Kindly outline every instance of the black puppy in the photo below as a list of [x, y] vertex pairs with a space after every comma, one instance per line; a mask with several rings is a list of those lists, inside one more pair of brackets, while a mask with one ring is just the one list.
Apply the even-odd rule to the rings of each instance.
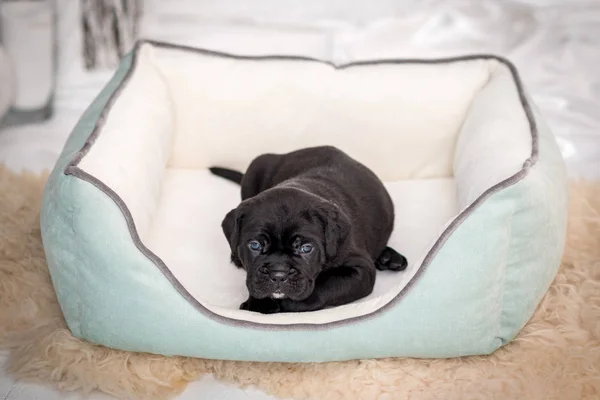
[[245, 174], [221, 168], [211, 168], [211, 173], [241, 184], [242, 201], [238, 207], [230, 211], [223, 220], [222, 227], [231, 249], [231, 262], [247, 271], [247, 286], [251, 296], [239, 308], [264, 313], [312, 311], [348, 303], [369, 295], [374, 288], [376, 269], [401, 271], [406, 268], [407, 260], [387, 245], [394, 223], [394, 210], [392, 200], [382, 183], [372, 171], [335, 147], [315, 147], [280, 155], [274, 154], [261, 155], [252, 162]]

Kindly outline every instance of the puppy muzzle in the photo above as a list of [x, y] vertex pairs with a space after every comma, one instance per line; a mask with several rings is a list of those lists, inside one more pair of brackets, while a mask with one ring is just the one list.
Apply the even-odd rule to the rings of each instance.
[[298, 300], [308, 297], [310, 293], [306, 293], [310, 286], [310, 280], [305, 277], [295, 268], [285, 264], [277, 264], [273, 265], [265, 265], [254, 270], [252, 276], [248, 276], [247, 284], [250, 294], [255, 297], [260, 298], [270, 297], [276, 299], [289, 298], [293, 300]]

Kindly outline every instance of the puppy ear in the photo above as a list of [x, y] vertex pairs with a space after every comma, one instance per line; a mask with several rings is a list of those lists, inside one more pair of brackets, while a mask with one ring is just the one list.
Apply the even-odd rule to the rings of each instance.
[[328, 259], [332, 259], [345, 253], [350, 244], [351, 223], [348, 216], [336, 206], [328, 204], [325, 216], [325, 233], [324, 237], [325, 243], [325, 251]]
[[241, 223], [242, 216], [238, 207], [234, 209], [227, 213], [221, 225], [224, 234], [229, 243], [233, 255], [237, 253], [237, 248], [239, 244], [240, 237]]

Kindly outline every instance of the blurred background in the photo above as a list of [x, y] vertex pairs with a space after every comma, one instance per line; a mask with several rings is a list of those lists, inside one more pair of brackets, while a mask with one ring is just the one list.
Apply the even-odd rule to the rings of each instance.
[[516, 63], [529, 90], [553, 129], [572, 174], [589, 177], [600, 176], [600, 0], [595, 0], [325, 0], [282, 1], [272, 0], [241, 1], [174, 0], [0, 0], [0, 115], [4, 116], [0, 133], [0, 161], [17, 170], [24, 168], [36, 171], [51, 167], [74, 123], [111, 75], [121, 55], [129, 50], [139, 37], [179, 43], [239, 54], [287, 54], [308, 56], [340, 63], [357, 60], [402, 57], [432, 57], [472, 53], [494, 53], [506, 56]]
[[573, 175], [591, 177], [600, 176], [600, 0], [326, 0], [281, 1], [273, 0], [242, 1], [174, 0], [0, 0], [0, 114], [3, 118], [0, 134], [0, 161], [17, 170], [24, 168], [36, 171], [51, 167], [74, 123], [111, 75], [120, 58], [139, 37], [184, 44], [239, 54], [301, 55], [342, 63], [358, 60], [403, 57], [433, 57], [472, 53], [494, 53], [506, 56], [516, 63], [526, 84], [559, 140], [563, 154]]

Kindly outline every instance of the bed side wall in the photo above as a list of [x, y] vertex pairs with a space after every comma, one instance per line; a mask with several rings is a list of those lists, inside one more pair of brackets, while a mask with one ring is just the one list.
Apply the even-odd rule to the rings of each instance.
[[487, 189], [519, 172], [532, 152], [532, 134], [527, 116], [520, 101], [518, 88], [509, 67], [495, 60], [497, 67], [492, 74], [490, 81], [475, 96], [461, 129], [454, 158], [454, 175], [456, 181], [459, 207], [463, 209], [473, 202]]
[[370, 167], [384, 180], [414, 179], [451, 176], [454, 147], [460, 126], [475, 94], [488, 81], [491, 65], [486, 59], [436, 64], [384, 64], [346, 67], [338, 69], [322, 62], [279, 60], [249, 60], [221, 57], [174, 49], [158, 48], [156, 54], [161, 69], [167, 78], [177, 107], [177, 133], [170, 165], [179, 168], [204, 168], [215, 165], [245, 170], [253, 158], [263, 153], [284, 152], [317, 145], [335, 145]]
[[[513, 211], [494, 222], [492, 213], [487, 220], [488, 228], [478, 231], [483, 235], [490, 235], [493, 230], [506, 231], [506, 238], [495, 245], [505, 248], [505, 252], [489, 263], [498, 265], [499, 276], [490, 291], [499, 291], [501, 295], [488, 312], [497, 313], [497, 336], [499, 345], [506, 343], [514, 338], [530, 318], [555, 276], [562, 256], [565, 241], [566, 229], [568, 186], [565, 166], [554, 137], [537, 109], [522, 87], [522, 96], [507, 65], [500, 64], [489, 83], [479, 92], [464, 123], [458, 142], [454, 164], [459, 206], [464, 209], [486, 190], [497, 182], [507, 179], [525, 167], [522, 181], [499, 194], [496, 207], [511, 206]], [[525, 106], [520, 103], [527, 100], [533, 121], [528, 120]], [[532, 148], [532, 133], [536, 144]], [[465, 238], [466, 242], [473, 244], [471, 239]]]
[[175, 128], [175, 112], [169, 89], [159, 70], [154, 65], [154, 49], [149, 45], [142, 45], [137, 52], [133, 73], [121, 89], [105, 120], [101, 121], [100, 131], [92, 146], [79, 164], [80, 168], [101, 181], [117, 193], [127, 206], [132, 215], [138, 233], [143, 241], [151, 228], [152, 220], [162, 193], [162, 184], [166, 166], [171, 152]]
[[554, 279], [560, 266], [566, 240], [569, 192], [567, 170], [554, 136], [545, 122], [537, 106], [528, 99], [536, 122], [538, 136], [539, 158], [529, 171], [527, 176], [520, 185], [522, 189], [518, 197], [518, 207], [514, 213], [511, 232], [511, 240], [503, 285], [504, 293], [499, 321], [498, 337], [505, 343], [513, 339], [529, 320]]
[[[79, 153], [93, 131], [106, 106], [129, 72], [132, 65], [134, 54], [130, 53], [123, 58], [113, 77], [84, 113], [70, 135], [52, 172], [49, 177], [44, 190], [40, 221], [42, 238], [48, 266], [57, 296], [67, 323], [72, 331], [76, 335], [80, 334], [79, 287], [79, 270], [86, 265], [80, 263], [80, 257], [86, 252], [85, 248], [77, 243], [75, 234], [73, 231], [74, 217], [78, 211], [73, 203], [74, 195], [71, 184], [78, 179], [65, 174], [65, 169]], [[105, 195], [97, 192], [96, 196]]]

